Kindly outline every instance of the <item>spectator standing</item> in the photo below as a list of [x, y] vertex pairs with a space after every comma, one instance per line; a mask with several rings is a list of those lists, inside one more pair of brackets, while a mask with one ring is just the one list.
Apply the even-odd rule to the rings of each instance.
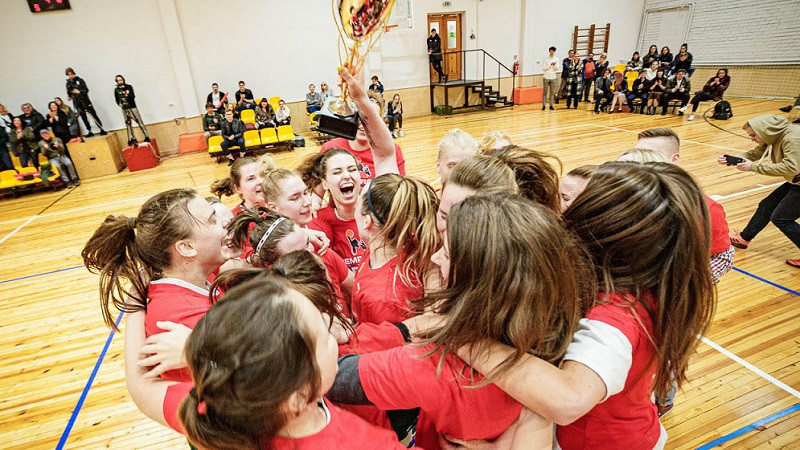
[[228, 94], [220, 91], [217, 83], [212, 83], [212, 92], [207, 95], [206, 103], [212, 103], [217, 113], [224, 115], [225, 110], [228, 103]]
[[[692, 105], [692, 110], [688, 120], [692, 120], [700, 102], [712, 100], [716, 102], [722, 100], [724, 92], [726, 91], [730, 83], [730, 79], [727, 68], [720, 68], [716, 75], [711, 77], [704, 86], [701, 91], [696, 92], [690, 102]], [[686, 106], [681, 108], [681, 112], [686, 111]]]
[[593, 52], [589, 52], [586, 58], [582, 62], [582, 71], [581, 75], [582, 79], [582, 86], [585, 103], [589, 101], [589, 91], [591, 90], [593, 82], [597, 73], [596, 70], [596, 64]]
[[65, 145], [71, 138], [69, 119], [66, 113], [60, 109], [58, 105], [55, 101], [51, 101], [48, 105], [48, 112], [47, 119], [49, 126], [52, 130], [54, 135], [62, 141]]
[[207, 113], [203, 116], [203, 122], [204, 136], [207, 143], [211, 136], [222, 136], [221, 126], [223, 121], [225, 120], [223, 116], [218, 113], [215, 108], [213, 103], [209, 102], [205, 104]]
[[5, 127], [0, 125], [0, 171], [11, 170], [15, 170], [14, 166], [9, 153], [10, 149], [10, 139]]
[[561, 69], [561, 82], [559, 91], [558, 95], [556, 99], [556, 103], [558, 103], [560, 98], [564, 98], [565, 92], [567, 85], [566, 81], [569, 76], [569, 68], [575, 52], [574, 50], [568, 50], [568, 57], [562, 60]]
[[256, 105], [254, 97], [252, 91], [246, 87], [244, 81], [239, 81], [238, 85], [239, 87], [235, 94], [236, 104], [236, 111], [240, 112], [245, 109], [254, 109]]
[[79, 116], [72, 108], [59, 97], [55, 97], [54, 102], [58, 105], [60, 110], [64, 112], [68, 118], [68, 122], [71, 140], [72, 138], [81, 137], [80, 125], [78, 120]]
[[554, 110], [553, 103], [555, 94], [558, 89], [558, 78], [557, 73], [559, 69], [559, 60], [555, 57], [556, 47], [552, 46], [549, 49], [549, 55], [542, 62], [544, 95], [543, 96], [542, 110], [545, 110], [545, 105], [548, 101], [550, 110]]
[[73, 184], [79, 186], [80, 182], [73, 164], [71, 160], [66, 154], [66, 147], [63, 141], [57, 137], [52, 137], [48, 130], [42, 129], [40, 132], [41, 139], [38, 143], [39, 151], [48, 159], [49, 163], [57, 169], [60, 175], [62, 182], [67, 183], [67, 188], [74, 188]]
[[581, 90], [583, 87], [582, 83], [583, 77], [583, 65], [578, 55], [574, 54], [568, 70], [568, 76], [566, 80], [567, 110], [570, 108], [570, 104], [574, 101], [574, 109], [578, 109], [578, 103], [581, 97]]
[[442, 61], [441, 40], [437, 33], [436, 29], [431, 29], [430, 35], [427, 39], [427, 46], [429, 58], [429, 61], [433, 68], [439, 75], [438, 82], [447, 81], [447, 75], [443, 72], [441, 63]]
[[150, 142], [149, 135], [136, 105], [135, 99], [135, 95], [133, 87], [127, 83], [122, 75], [116, 75], [115, 79], [116, 83], [114, 91], [116, 102], [121, 109], [124, 117], [128, 136], [128, 145], [134, 145], [138, 142], [133, 132], [132, 121], [136, 121], [144, 135], [144, 142]]
[[97, 126], [100, 130], [100, 135], [106, 135], [107, 133], [103, 128], [102, 123], [95, 110], [88, 95], [89, 90], [87, 85], [81, 77], [77, 76], [72, 68], [66, 68], [65, 73], [68, 77], [66, 81], [67, 100], [73, 102], [87, 129], [86, 137], [92, 137], [94, 134], [88, 119], [87, 113], [91, 116]]

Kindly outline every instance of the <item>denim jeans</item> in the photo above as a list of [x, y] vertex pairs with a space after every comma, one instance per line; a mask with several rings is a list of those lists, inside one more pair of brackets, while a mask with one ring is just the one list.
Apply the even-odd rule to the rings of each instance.
[[771, 222], [800, 249], [800, 225], [796, 222], [800, 215], [800, 186], [786, 182], [777, 188], [760, 202], [756, 211], [741, 234], [742, 239], [750, 241]]

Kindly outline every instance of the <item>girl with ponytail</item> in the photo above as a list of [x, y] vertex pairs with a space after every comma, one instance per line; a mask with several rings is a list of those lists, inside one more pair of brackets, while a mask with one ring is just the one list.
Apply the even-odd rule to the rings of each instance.
[[214, 181], [210, 187], [211, 192], [218, 197], [238, 195], [243, 201], [232, 210], [234, 215], [238, 215], [245, 208], [253, 208], [257, 206], [264, 206], [264, 197], [261, 189], [263, 180], [259, 173], [259, 163], [254, 157], [242, 157], [235, 160], [231, 167], [229, 177]]

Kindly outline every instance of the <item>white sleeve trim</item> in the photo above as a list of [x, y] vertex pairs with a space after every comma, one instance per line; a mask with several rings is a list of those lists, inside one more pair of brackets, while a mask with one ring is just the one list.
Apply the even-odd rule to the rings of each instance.
[[566, 352], [564, 359], [578, 362], [588, 367], [600, 377], [606, 386], [606, 396], [601, 402], [605, 401], [608, 397], [623, 391], [632, 363], [633, 350], [630, 342], [620, 330], [604, 322], [584, 318], [579, 321], [579, 326]]

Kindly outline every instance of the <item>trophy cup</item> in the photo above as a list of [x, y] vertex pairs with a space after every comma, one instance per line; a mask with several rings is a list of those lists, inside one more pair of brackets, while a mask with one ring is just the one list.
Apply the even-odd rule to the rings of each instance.
[[[355, 76], [362, 68], [366, 55], [378, 40], [385, 30], [385, 24], [388, 19], [395, 0], [332, 0], [332, 11], [339, 35], [339, 64]], [[355, 139], [359, 123], [357, 112], [353, 113], [348, 102], [347, 85], [343, 82], [341, 97], [330, 102], [328, 106], [334, 116], [319, 115], [318, 131], [351, 140]], [[345, 58], [341, 57], [343, 47]]]

